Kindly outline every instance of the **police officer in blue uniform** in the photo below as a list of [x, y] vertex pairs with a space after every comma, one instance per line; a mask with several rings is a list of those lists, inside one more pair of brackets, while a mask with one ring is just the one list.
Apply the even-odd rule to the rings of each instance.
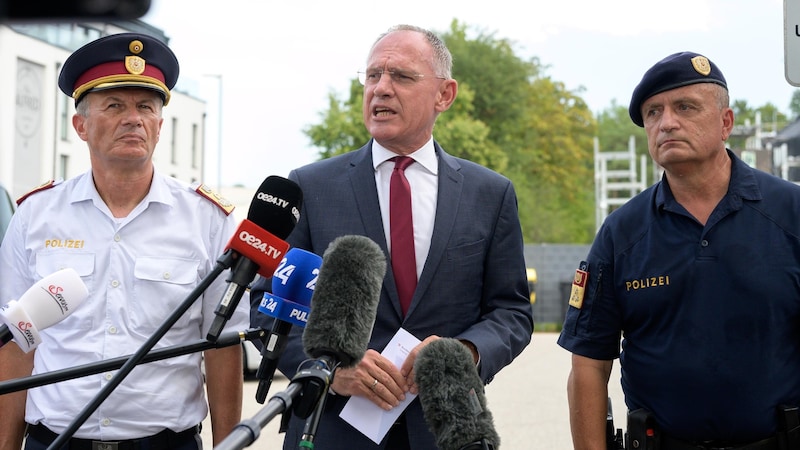
[[607, 387], [614, 359], [620, 358], [623, 390], [629, 413], [626, 448], [761, 450], [799, 448], [796, 406], [800, 404], [800, 187], [744, 164], [725, 144], [735, 124], [725, 79], [719, 68], [702, 54], [683, 52], [667, 56], [649, 69], [633, 92], [629, 112], [633, 122], [647, 131], [649, 154], [665, 171], [662, 179], [608, 216], [598, 233], [586, 260], [579, 263], [559, 344], [573, 354], [568, 389], [572, 435], [575, 449], [606, 449]]

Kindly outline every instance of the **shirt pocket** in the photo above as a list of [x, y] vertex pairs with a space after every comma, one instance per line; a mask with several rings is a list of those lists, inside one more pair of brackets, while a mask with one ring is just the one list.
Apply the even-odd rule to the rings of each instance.
[[[134, 287], [132, 299], [128, 305], [133, 328], [141, 333], [148, 334], [159, 328], [166, 320], [186, 299], [197, 284], [199, 263], [195, 260], [178, 258], [155, 257], [137, 257], [134, 266]], [[199, 328], [202, 308], [201, 302], [198, 300], [179, 318], [173, 327], [185, 327], [195, 321]]]

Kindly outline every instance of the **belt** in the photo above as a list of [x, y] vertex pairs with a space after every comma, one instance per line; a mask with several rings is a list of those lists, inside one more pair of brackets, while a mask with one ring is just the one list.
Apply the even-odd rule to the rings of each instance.
[[[170, 450], [182, 445], [199, 433], [199, 425], [180, 432], [166, 429], [152, 436], [136, 439], [113, 441], [101, 441], [75, 438], [69, 439], [62, 449], [67, 450]], [[41, 424], [32, 425], [28, 424], [28, 435], [38, 441], [49, 446], [59, 435]]]
[[746, 444], [733, 444], [722, 442], [690, 442], [679, 440], [662, 434], [661, 443], [661, 450], [779, 450], [778, 440], [775, 436], [762, 440]]

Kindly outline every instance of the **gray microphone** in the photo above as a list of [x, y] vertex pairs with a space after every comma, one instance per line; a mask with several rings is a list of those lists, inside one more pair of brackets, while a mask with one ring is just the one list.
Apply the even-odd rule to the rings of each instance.
[[294, 379], [307, 379], [301, 399], [294, 406], [295, 416], [307, 419], [300, 442], [301, 448], [312, 448], [318, 425], [325, 407], [326, 395], [332, 383], [337, 367], [353, 367], [361, 361], [367, 349], [376, 317], [383, 280], [386, 270], [386, 258], [380, 247], [366, 236], [347, 235], [336, 238], [324, 252], [319, 276], [311, 300], [311, 311], [302, 337], [304, 352], [313, 360], [313, 365], [299, 370]]
[[377, 244], [367, 237], [355, 235], [346, 235], [335, 239], [324, 252], [319, 276], [311, 301], [311, 309], [302, 338], [304, 351], [311, 358], [331, 357], [336, 365], [343, 367], [354, 367], [362, 358], [367, 349], [377, 312], [381, 289], [386, 270], [386, 259], [384, 253]]
[[494, 450], [499, 448], [500, 439], [494, 427], [492, 415], [487, 407], [484, 392], [484, 386], [479, 376], [471, 353], [464, 344], [453, 338], [440, 338], [421, 348], [414, 365], [415, 381], [419, 389], [418, 397], [421, 403], [423, 414], [440, 450]]

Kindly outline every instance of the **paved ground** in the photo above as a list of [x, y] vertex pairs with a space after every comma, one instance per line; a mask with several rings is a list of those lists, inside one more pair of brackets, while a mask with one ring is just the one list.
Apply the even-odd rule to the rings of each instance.
[[[496, 429], [501, 438], [501, 449], [544, 450], [568, 450], [572, 448], [568, 419], [568, 410], [566, 396], [566, 381], [570, 368], [570, 354], [556, 344], [556, 333], [535, 333], [531, 345], [509, 366], [499, 373], [487, 388], [487, 403], [493, 415]], [[248, 448], [263, 450], [280, 450], [282, 443], [282, 435], [277, 432], [278, 421], [277, 417], [263, 430], [259, 439]], [[619, 369], [616, 363], [609, 388], [614, 410], [615, 424], [619, 427], [624, 424], [625, 411], [623, 398], [619, 382]], [[250, 418], [264, 407], [254, 400], [257, 382], [248, 380], [245, 384], [243, 411], [243, 418]], [[277, 378], [272, 384], [268, 398], [286, 387], [287, 381], [283, 378]], [[210, 426], [207, 422], [204, 427], [204, 443], [206, 450], [211, 449]]]

